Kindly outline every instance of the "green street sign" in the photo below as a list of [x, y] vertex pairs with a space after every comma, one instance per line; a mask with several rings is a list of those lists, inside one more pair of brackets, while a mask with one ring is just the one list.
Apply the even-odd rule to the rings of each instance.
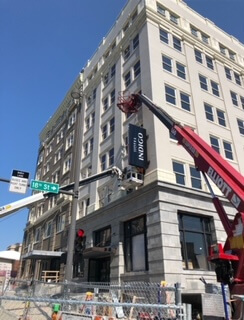
[[31, 189], [46, 192], [59, 193], [59, 184], [52, 183], [41, 181], [36, 180], [32, 180], [31, 183], [30, 187]]

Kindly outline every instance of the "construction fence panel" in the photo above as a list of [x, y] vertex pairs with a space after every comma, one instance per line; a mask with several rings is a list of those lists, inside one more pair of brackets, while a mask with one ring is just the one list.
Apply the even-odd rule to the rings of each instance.
[[0, 319], [8, 319], [9, 314], [12, 314], [12, 319], [39, 320], [51, 319], [54, 314], [62, 317], [62, 320], [69, 319], [81, 319], [86, 320], [90, 319], [101, 320], [129, 319], [130, 320], [148, 320], [183, 319], [183, 307], [181, 303], [181, 295], [180, 286], [176, 284], [164, 287], [159, 284], [155, 283], [133, 282], [123, 283], [119, 285], [115, 283], [77, 283], [73, 282], [55, 283], [36, 281], [10, 280], [0, 297]]

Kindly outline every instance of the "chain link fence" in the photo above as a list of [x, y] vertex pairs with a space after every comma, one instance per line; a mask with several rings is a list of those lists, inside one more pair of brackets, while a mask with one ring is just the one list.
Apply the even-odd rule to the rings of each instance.
[[74, 319], [114, 320], [118, 319], [139, 320], [146, 320], [183, 319], [183, 307], [181, 303], [181, 290], [179, 284], [165, 286], [155, 283], [133, 282], [124, 283], [119, 285], [115, 283], [77, 283], [73, 282], [65, 283], [52, 283], [36, 281], [10, 280], [3, 291], [0, 297], [0, 319], [6, 320], [10, 319], [27, 320], [40, 320], [51, 319], [55, 315], [60, 316], [62, 320], [69, 319]]

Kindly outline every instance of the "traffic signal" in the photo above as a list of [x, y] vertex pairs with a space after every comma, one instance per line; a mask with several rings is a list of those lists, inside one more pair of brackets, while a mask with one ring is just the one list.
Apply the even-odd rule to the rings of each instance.
[[78, 229], [78, 232], [77, 230], [76, 235], [74, 249], [75, 253], [82, 253], [85, 247], [85, 239], [86, 239], [85, 235], [85, 231], [82, 229]]

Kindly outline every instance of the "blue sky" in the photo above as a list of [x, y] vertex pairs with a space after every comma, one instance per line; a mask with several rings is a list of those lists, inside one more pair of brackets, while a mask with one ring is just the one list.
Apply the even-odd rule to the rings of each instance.
[[[64, 97], [88, 59], [92, 56], [102, 39], [109, 31], [127, 0], [95, 0], [91, 1], [79, 0], [0, 0], [0, 109], [0, 148], [1, 152], [0, 165], [0, 177], [10, 179], [13, 168], [14, 169], [30, 172], [30, 178], [34, 179], [36, 161], [39, 144], [39, 133], [60, 104]], [[186, 0], [187, 4], [199, 13], [213, 21], [218, 26], [239, 39], [244, 43], [244, 0]], [[8, 245], [18, 242], [22, 242], [23, 232], [27, 217], [27, 208], [4, 218], [0, 218], [0, 251], [6, 249]], [[9, 187], [7, 183], [0, 182], [0, 206], [26, 197], [31, 194], [29, 190], [25, 195], [9, 192]]]

